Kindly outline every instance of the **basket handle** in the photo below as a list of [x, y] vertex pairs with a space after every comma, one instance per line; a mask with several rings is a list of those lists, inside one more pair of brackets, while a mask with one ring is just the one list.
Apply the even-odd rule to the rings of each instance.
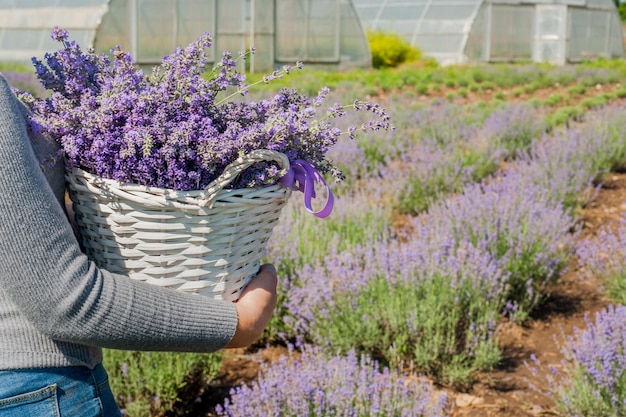
[[199, 206], [204, 207], [213, 202], [219, 192], [236, 179], [240, 173], [253, 164], [260, 162], [272, 161], [277, 163], [281, 169], [279, 177], [286, 175], [290, 168], [290, 162], [286, 155], [280, 152], [263, 149], [257, 149], [239, 158], [228, 165], [220, 176], [213, 181], [206, 187], [198, 198], [197, 203]]

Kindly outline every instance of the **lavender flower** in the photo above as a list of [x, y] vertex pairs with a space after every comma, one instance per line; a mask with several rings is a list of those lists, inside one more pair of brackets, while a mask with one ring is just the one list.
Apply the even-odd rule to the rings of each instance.
[[440, 240], [452, 236], [455, 243], [467, 242], [490, 253], [509, 274], [508, 283], [510, 300], [518, 303], [520, 311], [527, 313], [541, 301], [542, 293], [546, 285], [558, 277], [573, 249], [573, 236], [571, 232], [574, 222], [558, 203], [551, 200], [540, 185], [527, 184], [522, 173], [511, 169], [507, 174], [488, 183], [468, 185], [462, 194], [439, 204], [432, 209], [427, 220], [428, 227], [419, 226], [430, 239]]
[[614, 229], [610, 227], [605, 227], [600, 230], [597, 235], [582, 242], [577, 248], [577, 254], [579, 257], [579, 265], [584, 276], [590, 279], [598, 279], [604, 283], [608, 295], [613, 301], [623, 304], [626, 300], [626, 217], [622, 214], [618, 227]]
[[555, 367], [549, 367], [550, 371], [544, 376], [551, 390], [557, 394], [557, 403], [565, 415], [579, 417], [596, 415], [617, 416], [626, 413], [626, 391], [623, 386], [626, 379], [626, 306], [610, 306], [596, 314], [594, 322], [586, 316], [586, 329], [574, 329], [573, 336], [563, 337], [561, 346], [565, 359], [561, 364], [559, 372]]
[[342, 416], [371, 416], [442, 417], [446, 415], [447, 401], [446, 395], [435, 391], [431, 384], [413, 377], [403, 376], [396, 371], [380, 367], [376, 361], [364, 356], [358, 357], [353, 350], [344, 357], [328, 356], [322, 350], [312, 347], [305, 347], [301, 356], [294, 353], [283, 357], [274, 365], [264, 367], [257, 380], [250, 387], [243, 385], [231, 391], [231, 395], [222, 406], [215, 407], [218, 415], [231, 417], [242, 416], [250, 417], [281, 416], [306, 416], [313, 415], [321, 417]]
[[[342, 134], [353, 136], [356, 131], [368, 132], [381, 129], [393, 129], [386, 112], [379, 106], [365, 101], [346, 105], [334, 104], [318, 116], [318, 110], [327, 94], [327, 89], [322, 89], [317, 98], [310, 98], [292, 89], [283, 89], [271, 98], [256, 102], [231, 100], [238, 95], [245, 95], [252, 85], [247, 84], [245, 76], [237, 71], [237, 60], [247, 55], [243, 52], [236, 58], [227, 50], [206, 78], [204, 74], [207, 60], [205, 49], [211, 46], [211, 37], [206, 33], [184, 48], [179, 47], [148, 75], [138, 68], [130, 55], [118, 47], [112, 50], [113, 59], [90, 50], [84, 51], [74, 41], [69, 41], [67, 32], [57, 27], [52, 31], [52, 39], [63, 44], [59, 51], [45, 54], [45, 62], [33, 59], [39, 81], [53, 93], [48, 99], [37, 99], [26, 93], [21, 94], [22, 99], [32, 107], [33, 115], [29, 123], [32, 129], [50, 134], [61, 143], [68, 167], [78, 167], [102, 177], [145, 185], [180, 190], [203, 189], [220, 174], [230, 162], [255, 149], [268, 149], [284, 153], [290, 160], [305, 159], [322, 174], [329, 173], [340, 179], [342, 174], [325, 156]], [[259, 163], [240, 176], [232, 187], [254, 187], [275, 182], [281, 173], [272, 163]], [[367, 111], [376, 117], [359, 127], [342, 130], [335, 125], [334, 119], [342, 118], [348, 109]], [[279, 78], [293, 70], [289, 65], [266, 77], [264, 82]]]
[[513, 157], [518, 152], [527, 149], [533, 141], [540, 138], [546, 129], [543, 123], [537, 115], [537, 111], [527, 105], [512, 105], [505, 106], [505, 108], [496, 110], [487, 117], [481, 129], [481, 134], [489, 137], [491, 142], [500, 144], [507, 152], [507, 157]]

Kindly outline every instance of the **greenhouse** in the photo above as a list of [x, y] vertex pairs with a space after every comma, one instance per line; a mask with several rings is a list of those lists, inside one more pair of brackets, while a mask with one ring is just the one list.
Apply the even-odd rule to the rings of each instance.
[[615, 58], [624, 56], [624, 46], [621, 21], [613, 0], [352, 0], [365, 30], [379, 30], [400, 35], [427, 54], [443, 64], [475, 62], [530, 61], [563, 64], [570, 62], [578, 62], [599, 57]]
[[49, 36], [52, 28], [58, 26], [68, 30], [71, 38], [84, 47], [93, 46], [97, 52], [108, 52], [117, 45], [130, 52], [139, 64], [153, 65], [158, 63], [177, 46], [188, 44], [204, 32], [212, 33], [214, 42], [209, 51], [212, 60], [219, 60], [224, 49], [235, 54], [254, 46], [257, 52], [247, 61], [251, 72], [263, 72], [300, 61], [305, 63], [342, 69], [371, 66], [371, 57], [367, 41], [359, 19], [350, 0], [0, 0], [0, 61], [28, 61], [34, 56], [43, 57], [44, 52], [59, 49]]

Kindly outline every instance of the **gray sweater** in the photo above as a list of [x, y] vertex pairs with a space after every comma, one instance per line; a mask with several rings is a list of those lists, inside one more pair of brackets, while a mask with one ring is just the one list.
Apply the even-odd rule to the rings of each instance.
[[62, 163], [42, 171], [39, 161], [56, 151], [57, 145], [43, 136], [29, 135], [24, 119], [26, 108], [12, 93], [4, 77], [0, 73], [0, 369], [34, 368], [79, 365], [93, 367], [102, 360], [101, 348], [137, 350], [210, 352], [224, 347], [234, 335], [237, 322], [237, 314], [233, 303], [187, 294], [142, 283], [100, 269], [82, 253], [64, 209], [64, 176]]

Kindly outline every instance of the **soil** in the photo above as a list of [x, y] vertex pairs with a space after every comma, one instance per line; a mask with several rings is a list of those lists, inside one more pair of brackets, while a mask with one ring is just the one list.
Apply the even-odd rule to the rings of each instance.
[[[548, 366], [553, 364], [558, 368], [562, 358], [560, 343], [563, 334], [570, 336], [575, 328], [586, 329], [586, 316], [593, 318], [595, 313], [607, 307], [611, 303], [603, 294], [601, 283], [583, 279], [577, 258], [573, 258], [565, 274], [549, 289], [547, 299], [523, 325], [506, 322], [501, 325], [498, 336], [503, 354], [503, 359], [498, 368], [478, 376], [477, 381], [468, 391], [460, 392], [441, 387], [455, 403], [450, 417], [526, 417], [559, 415], [553, 400], [544, 393], [549, 389], [544, 376], [549, 373]], [[287, 351], [281, 345], [226, 351], [222, 369], [214, 380], [198, 391], [181, 393], [184, 402], [193, 401], [192, 409], [185, 415], [213, 417], [215, 405], [223, 403], [232, 388], [253, 382], [261, 368], [261, 362], [273, 362]], [[626, 210], [626, 173], [611, 173], [606, 175], [595, 199], [578, 213], [581, 229], [580, 239], [587, 239], [595, 235], [601, 227], [615, 227], [619, 222], [621, 212]], [[539, 372], [533, 373], [526, 364], [532, 355], [539, 360]], [[546, 97], [555, 92], [565, 92], [562, 87], [534, 93], [534, 97]], [[611, 86], [597, 86], [597, 92], [618, 89], [620, 84]], [[483, 92], [481, 97], [468, 97], [467, 100], [488, 99], [489, 92]], [[528, 97], [518, 97], [516, 101], [525, 101]], [[401, 219], [397, 219], [396, 226], [403, 223]]]

